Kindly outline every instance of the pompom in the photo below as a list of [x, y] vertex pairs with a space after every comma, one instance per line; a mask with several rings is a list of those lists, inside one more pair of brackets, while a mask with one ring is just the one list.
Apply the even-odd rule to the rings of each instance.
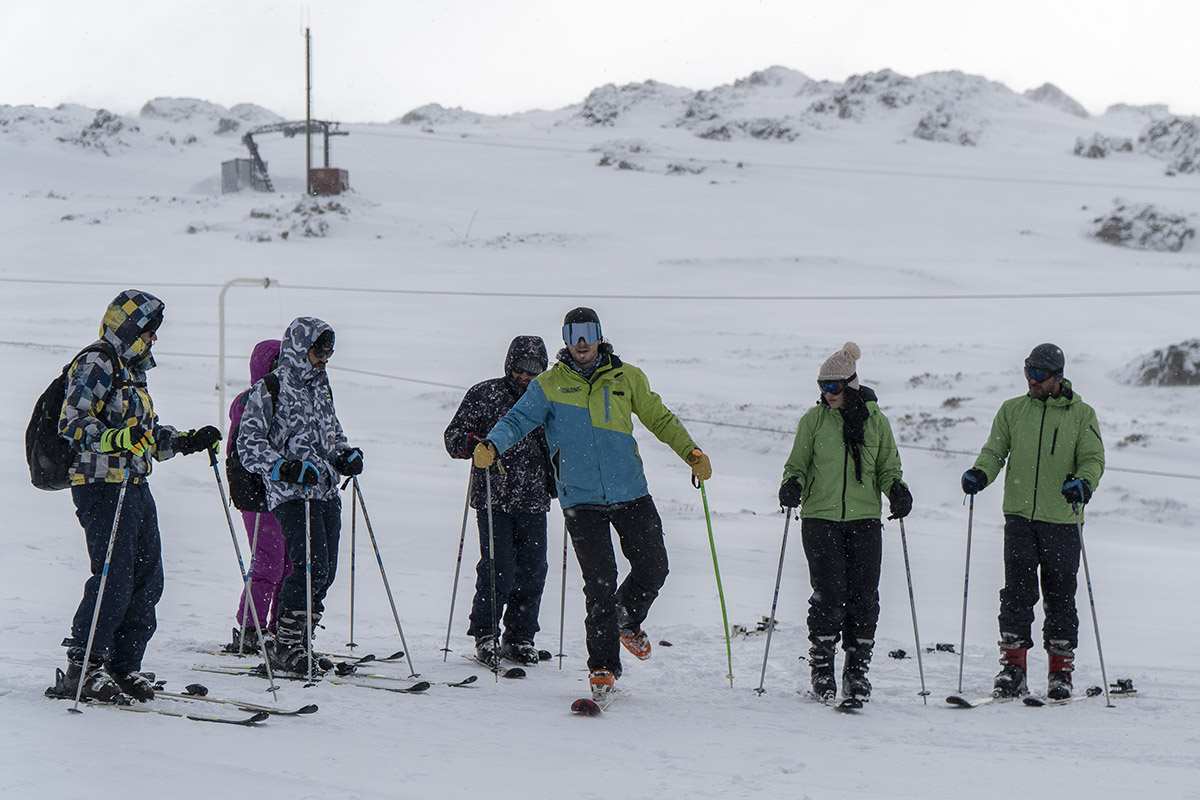
[[848, 341], [843, 345], [843, 349], [850, 357], [850, 358], [856, 361], [860, 358], [861, 354], [860, 348], [854, 341]]

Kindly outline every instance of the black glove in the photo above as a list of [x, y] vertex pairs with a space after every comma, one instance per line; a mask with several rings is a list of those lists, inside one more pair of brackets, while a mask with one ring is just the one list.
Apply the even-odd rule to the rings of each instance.
[[982, 470], [972, 467], [963, 473], [961, 480], [962, 491], [966, 494], [973, 495], [985, 488], [988, 482], [987, 476]]
[[779, 502], [782, 507], [787, 508], [795, 508], [799, 506], [802, 498], [803, 488], [798, 479], [794, 476], [789, 478], [781, 484], [779, 491]]
[[888, 494], [890, 509], [889, 519], [903, 519], [911, 512], [913, 504], [913, 498], [910, 491], [899, 479], [895, 479]]
[[340, 475], [347, 476], [355, 476], [361, 474], [363, 470], [363, 456], [362, 451], [358, 448], [349, 448], [338, 453], [331, 463]]
[[477, 443], [483, 441], [484, 437], [474, 432], [469, 432], [465, 440], [465, 444], [458, 450], [458, 458], [470, 459]]
[[319, 475], [317, 468], [313, 463], [306, 460], [281, 460], [274, 465], [271, 474], [272, 480], [296, 483], [300, 483], [306, 486], [313, 486], [318, 483]]
[[[177, 436], [176, 449], [181, 455], [189, 455], [215, 446], [223, 438], [220, 432], [215, 426], [205, 426], [196, 430], [190, 430]], [[218, 446], [215, 452], [219, 452]]]
[[1076, 478], [1073, 474], [1069, 474], [1061, 489], [1063, 497], [1070, 503], [1075, 504], [1081, 503], [1086, 505], [1090, 499], [1093, 492], [1089, 482], [1085, 479]]

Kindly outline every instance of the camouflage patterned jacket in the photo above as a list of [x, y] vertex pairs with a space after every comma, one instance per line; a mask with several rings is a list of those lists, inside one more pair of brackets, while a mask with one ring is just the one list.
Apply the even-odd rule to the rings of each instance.
[[[173, 427], [159, 424], [147, 386], [147, 371], [155, 366], [154, 358], [140, 337], [145, 327], [164, 310], [165, 304], [154, 295], [130, 289], [117, 296], [107, 309], [100, 327], [100, 342], [109, 344], [119, 357], [115, 364], [104, 352], [90, 351], [79, 358], [68, 371], [58, 429], [60, 434], [71, 442], [76, 453], [70, 472], [72, 485], [121, 482], [128, 467], [131, 482], [143, 481], [152, 471], [150, 457], [161, 462], [176, 455], [178, 431]], [[129, 452], [103, 453], [100, 449], [100, 435], [109, 428], [129, 427], [140, 425], [153, 433], [156, 444], [152, 453], [136, 456]]]
[[318, 483], [312, 490], [311, 499], [327, 500], [338, 496], [339, 475], [330, 462], [343, 450], [348, 448], [347, 440], [336, 414], [331, 387], [326, 372], [313, 366], [307, 358], [308, 350], [324, 330], [332, 330], [328, 324], [314, 317], [299, 317], [290, 324], [283, 338], [278, 364], [274, 372], [279, 379], [278, 400], [273, 400], [265, 382], [260, 381], [252, 389], [240, 423], [237, 445], [241, 461], [247, 470], [267, 476], [267, 504], [273, 510], [284, 502], [304, 498], [304, 487], [300, 484], [270, 479], [274, 466], [282, 460], [306, 460], [315, 465], [320, 474]]

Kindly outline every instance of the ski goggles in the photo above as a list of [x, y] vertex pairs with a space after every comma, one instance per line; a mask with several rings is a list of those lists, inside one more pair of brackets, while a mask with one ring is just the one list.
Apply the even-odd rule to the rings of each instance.
[[839, 379], [830, 381], [822, 380], [817, 381], [820, 391], [832, 395], [838, 395], [842, 393], [849, 384], [850, 379]]
[[599, 322], [579, 322], [565, 324], [562, 330], [564, 343], [570, 346], [575, 345], [581, 338], [586, 344], [590, 345], [600, 341], [602, 337], [601, 328]]
[[1054, 370], [1049, 369], [1026, 366], [1024, 370], [1025, 375], [1028, 380], [1040, 383], [1057, 374]]

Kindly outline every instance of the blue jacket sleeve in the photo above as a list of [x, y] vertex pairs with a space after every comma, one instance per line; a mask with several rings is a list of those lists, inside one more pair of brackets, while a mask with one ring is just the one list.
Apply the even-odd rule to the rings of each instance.
[[550, 404], [541, 385], [535, 380], [530, 383], [526, 391], [509, 412], [496, 423], [485, 437], [496, 447], [498, 453], [503, 453], [514, 445], [535, 429], [545, 424], [550, 414]]

